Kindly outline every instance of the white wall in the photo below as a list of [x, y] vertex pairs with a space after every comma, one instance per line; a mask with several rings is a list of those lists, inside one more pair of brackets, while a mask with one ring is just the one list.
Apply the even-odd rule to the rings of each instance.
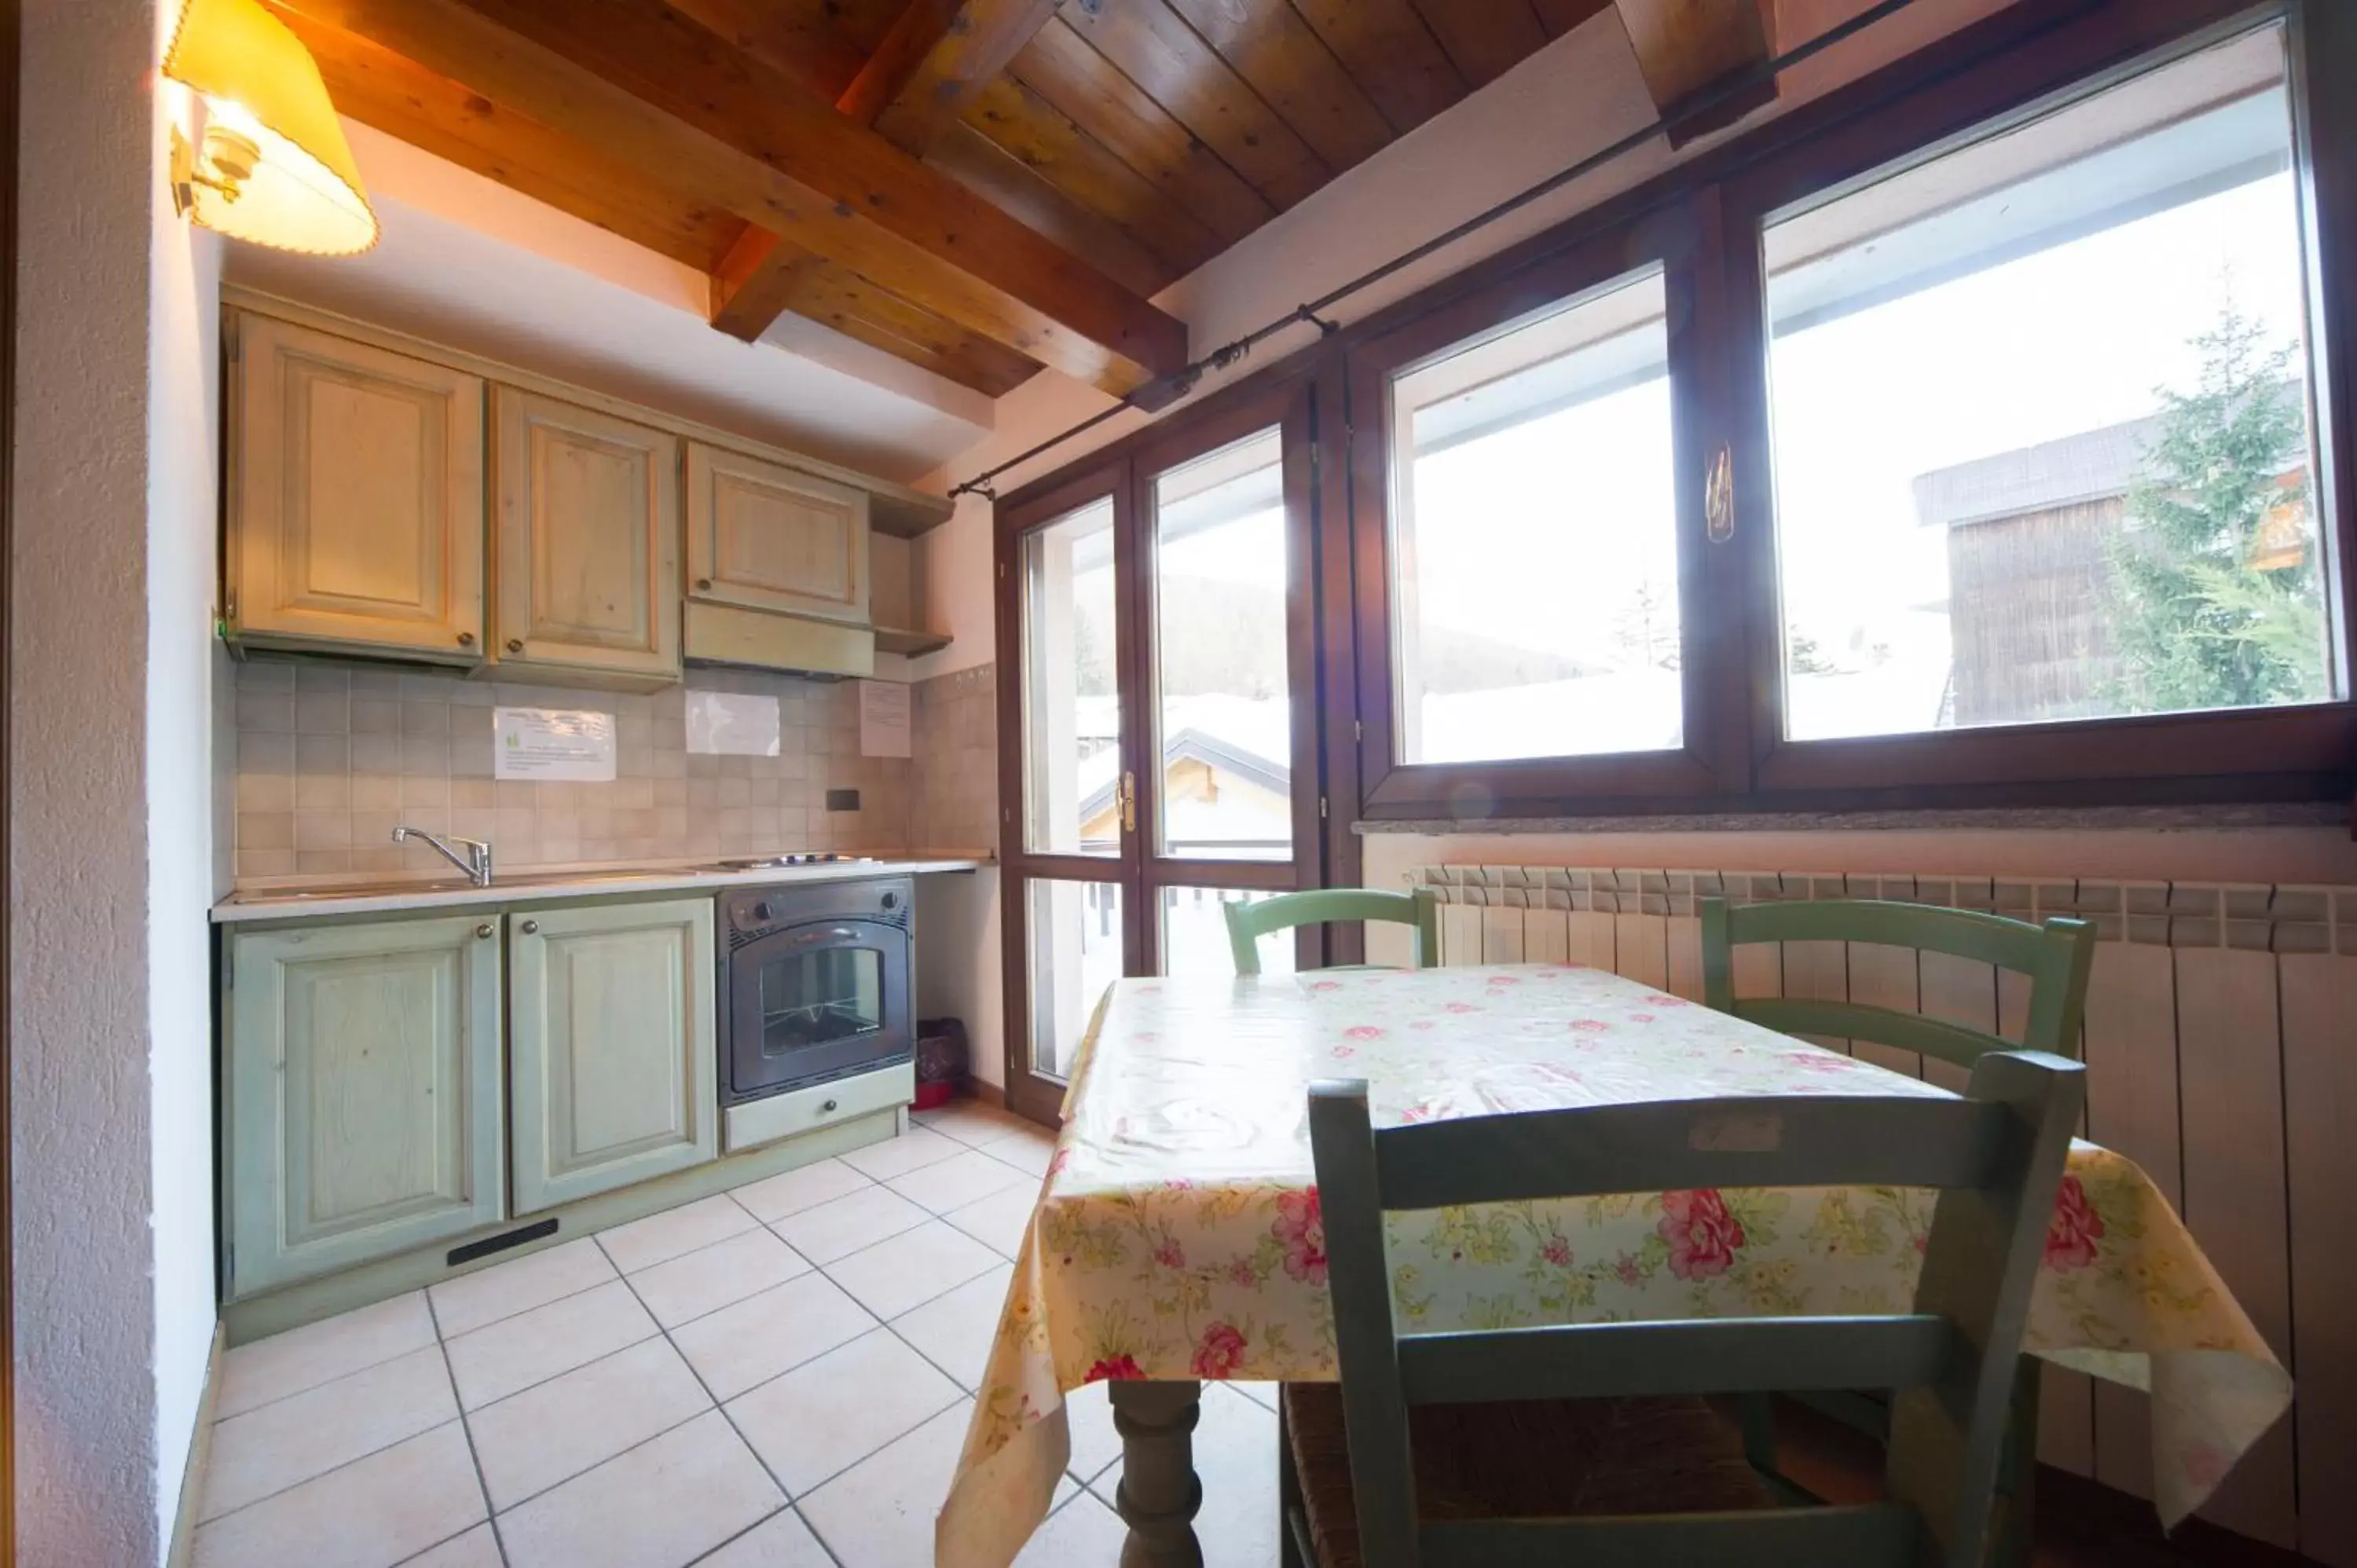
[[[146, 749], [148, 995], [157, 1523], [167, 1545], [209, 1364], [216, 1315], [210, 907], [219, 893], [215, 707], [227, 655], [213, 636], [217, 584], [218, 291], [223, 242], [178, 218], [161, 184], [168, 126], [194, 118], [189, 93], [163, 83], [155, 106], [148, 384]], [[178, 5], [157, 5], [157, 58], [167, 44]]]
[[47, 1], [25, 8], [13, 580], [9, 626], [12, 1129], [19, 1560], [29, 1564], [133, 1564], [162, 1562], [213, 1321], [209, 1015], [204, 911], [211, 895], [209, 606], [212, 553], [212, 251], [158, 212], [163, 123], [152, 85], [162, 23], [153, 0]]

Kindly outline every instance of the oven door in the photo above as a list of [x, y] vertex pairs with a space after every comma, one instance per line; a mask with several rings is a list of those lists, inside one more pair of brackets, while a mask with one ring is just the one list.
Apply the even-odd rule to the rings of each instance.
[[909, 1058], [913, 1049], [907, 931], [896, 924], [854, 919], [827, 919], [786, 926], [738, 947], [729, 957], [729, 1101], [737, 1101]]

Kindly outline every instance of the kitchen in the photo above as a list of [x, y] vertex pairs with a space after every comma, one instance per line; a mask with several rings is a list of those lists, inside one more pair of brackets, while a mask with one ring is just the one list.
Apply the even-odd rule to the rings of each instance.
[[[615, 0], [593, 24], [550, 0], [151, 0], [22, 16], [10, 570], [13, 1544], [27, 1562], [896, 1568], [905, 1563], [1287, 1562], [1278, 1390], [1332, 1377], [1331, 1323], [1191, 1319], [1220, 1290], [1327, 1288], [1314, 1187], [1222, 1257], [1223, 1197], [1151, 1239], [1128, 1294], [1054, 1296], [1052, 1281], [1131, 1259], [1092, 1210], [1172, 1198], [1243, 1146], [1250, 1087], [1109, 1102], [1189, 1058], [1157, 988], [1296, 993], [1293, 971], [1374, 961], [1480, 977], [1617, 976], [1665, 1006], [1703, 999], [1706, 906], [1878, 900], [2094, 928], [2083, 1133], [2151, 1173], [2111, 1247], [2189, 1228], [2247, 1398], [2201, 1449], [2092, 1355], [2044, 1371], [2038, 1560], [2357, 1562], [2357, 1516], [2327, 1477], [2357, 1453], [2357, 1388], [2330, 1219], [2355, 1166], [2330, 1130], [2351, 1099], [2341, 1004], [2356, 994], [2341, 523], [2350, 429], [2343, 276], [2352, 107], [2306, 88], [2353, 45], [2320, 0]], [[2117, 544], [2178, 493], [2137, 460], [2252, 408], [2272, 422], [2234, 450], [2232, 589], [2265, 627], [2222, 676], [2171, 613], [2136, 599]], [[1738, 978], [1783, 997], [1916, 1009], [2018, 1041], [2028, 1004], [1993, 974], [1798, 938]], [[1261, 905], [1347, 888], [1414, 902], [1421, 926], [1239, 938]], [[1354, 1021], [1326, 1059], [1374, 1057], [1388, 1015]], [[2140, 657], [2195, 694], [2133, 706]], [[1914, 1051], [1844, 1054], [1955, 1089]], [[1174, 1299], [1187, 1332], [1154, 1361], [1147, 1326]]]

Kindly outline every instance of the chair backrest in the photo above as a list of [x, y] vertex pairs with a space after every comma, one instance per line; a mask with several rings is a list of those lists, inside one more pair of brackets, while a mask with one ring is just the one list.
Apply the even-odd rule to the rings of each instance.
[[[1980, 1568], [2029, 1297], [2082, 1096], [2082, 1068], [2050, 1055], [2007, 1051], [1978, 1061], [1967, 1097], [1776, 1097], [1615, 1105], [1372, 1128], [1364, 1081], [1313, 1084], [1308, 1107], [1328, 1251], [1351, 1474], [1366, 1568], [1512, 1568], [1517, 1564], [1794, 1563]], [[1388, 1211], [1611, 1194], [1848, 1186], [1940, 1188], [1911, 1312], [1875, 1316], [1598, 1323], [1401, 1336], [1394, 1326], [1382, 1217]], [[1865, 1506], [1552, 1520], [1418, 1522], [1409, 1445], [1409, 1406], [1515, 1400], [1853, 1390], [1894, 1389], [1885, 1502]]]
[[1963, 1025], [1881, 1006], [1852, 1002], [1792, 998], [1735, 998], [1732, 950], [1737, 945], [1802, 940], [1826, 940], [1882, 944], [1974, 960], [2025, 974], [2031, 983], [2029, 1020], [2020, 1047], [2078, 1059], [2084, 1004], [2095, 940], [2093, 926], [2085, 920], [2057, 917], [2036, 925], [1988, 913], [1896, 902], [1834, 900], [1733, 906], [1719, 898], [1700, 901], [1706, 1004], [1783, 1033], [1857, 1039], [1929, 1055], [1968, 1069], [1985, 1053], [2018, 1048], [2012, 1041]]
[[1355, 889], [1316, 890], [1282, 896], [1253, 902], [1230, 902], [1223, 907], [1237, 974], [1260, 974], [1257, 942], [1262, 935], [1308, 925], [1365, 921], [1405, 924], [1415, 929], [1415, 968], [1432, 968], [1438, 961], [1438, 900], [1427, 887], [1403, 894]]

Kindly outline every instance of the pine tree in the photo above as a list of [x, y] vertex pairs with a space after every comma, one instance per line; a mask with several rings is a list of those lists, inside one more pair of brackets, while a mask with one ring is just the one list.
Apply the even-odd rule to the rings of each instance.
[[2291, 346], [2269, 347], [2264, 325], [2227, 307], [2215, 328], [2190, 340], [2202, 356], [2197, 385], [2190, 393], [2159, 388], [2159, 426], [2126, 501], [2128, 527], [2115, 547], [2115, 635], [2123, 666], [2118, 699], [2125, 712], [2159, 712], [2301, 702], [2329, 695], [2323, 589], [2313, 542], [2295, 564], [2254, 564], [2255, 550], [2269, 513], [2308, 507], [2306, 415]]

